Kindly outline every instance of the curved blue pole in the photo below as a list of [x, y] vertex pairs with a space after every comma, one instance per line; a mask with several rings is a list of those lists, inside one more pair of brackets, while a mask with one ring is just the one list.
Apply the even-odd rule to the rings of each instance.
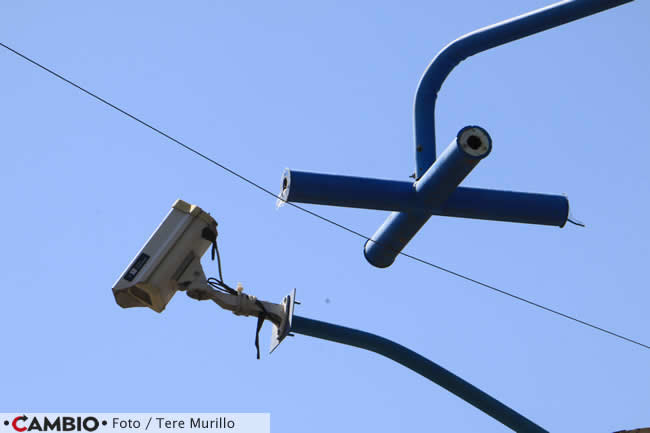
[[369, 333], [354, 329], [293, 315], [291, 328], [292, 332], [348, 345], [368, 350], [377, 353], [397, 362], [432, 381], [513, 430], [519, 432], [541, 433], [547, 431], [507, 406], [442, 367], [405, 347], [385, 338]]
[[461, 61], [475, 54], [518, 39], [627, 3], [633, 0], [569, 0], [557, 3], [493, 25], [474, 31], [455, 40], [442, 49], [436, 56], [426, 70], [420, 80], [414, 101], [414, 131], [416, 152], [416, 180], [421, 177], [436, 159], [435, 118], [435, 104], [439, 90], [449, 74]]

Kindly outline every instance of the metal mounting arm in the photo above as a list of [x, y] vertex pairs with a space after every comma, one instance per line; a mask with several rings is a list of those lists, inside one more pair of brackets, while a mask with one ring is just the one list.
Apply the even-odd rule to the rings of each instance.
[[[198, 300], [211, 300], [224, 309], [231, 311], [236, 315], [247, 316], [257, 316], [262, 313], [266, 313], [272, 322], [279, 325], [285, 312], [281, 305], [259, 300], [254, 296], [243, 293], [236, 295], [221, 292], [209, 287], [204, 287], [199, 289], [189, 289], [186, 294], [192, 298]], [[264, 311], [260, 305], [264, 306]]]
[[273, 323], [271, 338], [270, 353], [283, 341], [283, 339], [288, 335], [292, 325], [292, 321], [295, 299], [295, 289], [288, 295], [284, 297], [281, 303], [277, 304], [259, 300], [254, 296], [246, 294], [242, 292], [236, 295], [218, 291], [208, 286], [203, 286], [199, 288], [192, 288], [187, 290], [187, 295], [192, 298], [200, 301], [205, 300], [211, 300], [222, 308], [233, 312], [235, 315], [260, 317], [260, 314], [265, 314], [265, 318], [269, 320]]

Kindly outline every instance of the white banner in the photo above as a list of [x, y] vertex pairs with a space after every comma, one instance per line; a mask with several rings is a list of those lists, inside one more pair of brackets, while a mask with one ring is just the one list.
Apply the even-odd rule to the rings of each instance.
[[113, 431], [128, 432], [170, 432], [213, 431], [217, 433], [270, 433], [270, 413], [265, 413], [0, 413], [0, 433], [64, 432], [90, 432], [105, 433]]

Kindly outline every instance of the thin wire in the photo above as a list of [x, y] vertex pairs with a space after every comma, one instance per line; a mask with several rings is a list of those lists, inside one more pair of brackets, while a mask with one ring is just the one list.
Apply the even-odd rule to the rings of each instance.
[[[157, 128], [133, 115], [95, 94], [12, 48], [0, 42], [1, 46], [32, 64], [58, 78], [99, 101], [177, 144], [238, 178], [243, 181], [273, 197], [279, 199], [277, 195], [246, 177], [207, 156]], [[493, 286], [417, 257], [400, 251], [399, 254], [420, 263], [434, 268], [473, 283], [554, 314], [583, 325], [650, 350], [650, 346], [569, 315], [560, 312]], [[328, 223], [368, 241], [376, 242], [368, 237], [348, 227], [314, 212], [290, 202], [284, 202], [291, 206]], [[224, 285], [228, 289], [233, 290], [220, 280], [218, 285]]]
[[570, 216], [567, 220], [573, 224], [577, 226], [584, 227], [585, 227], [585, 224], [577, 220], [573, 219]]
[[406, 253], [400, 253], [404, 256], [421, 263], [430, 266], [479, 285], [528, 304], [557, 315], [602, 332], [640, 346], [650, 350], [650, 346], [600, 327], [572, 316], [563, 313], [514, 294], [500, 289], [472, 278], [437, 265]]

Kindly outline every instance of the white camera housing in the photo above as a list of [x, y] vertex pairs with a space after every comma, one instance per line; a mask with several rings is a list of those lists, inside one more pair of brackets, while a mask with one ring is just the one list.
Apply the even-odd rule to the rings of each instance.
[[137, 307], [148, 307], [160, 313], [178, 290], [184, 290], [188, 288], [208, 288], [207, 281], [200, 262], [201, 257], [212, 244], [210, 237], [217, 238], [217, 223], [210, 215], [197, 206], [189, 204], [178, 199], [173, 205], [171, 210], [140, 251], [134, 258], [112, 288], [117, 304], [124, 308]]

